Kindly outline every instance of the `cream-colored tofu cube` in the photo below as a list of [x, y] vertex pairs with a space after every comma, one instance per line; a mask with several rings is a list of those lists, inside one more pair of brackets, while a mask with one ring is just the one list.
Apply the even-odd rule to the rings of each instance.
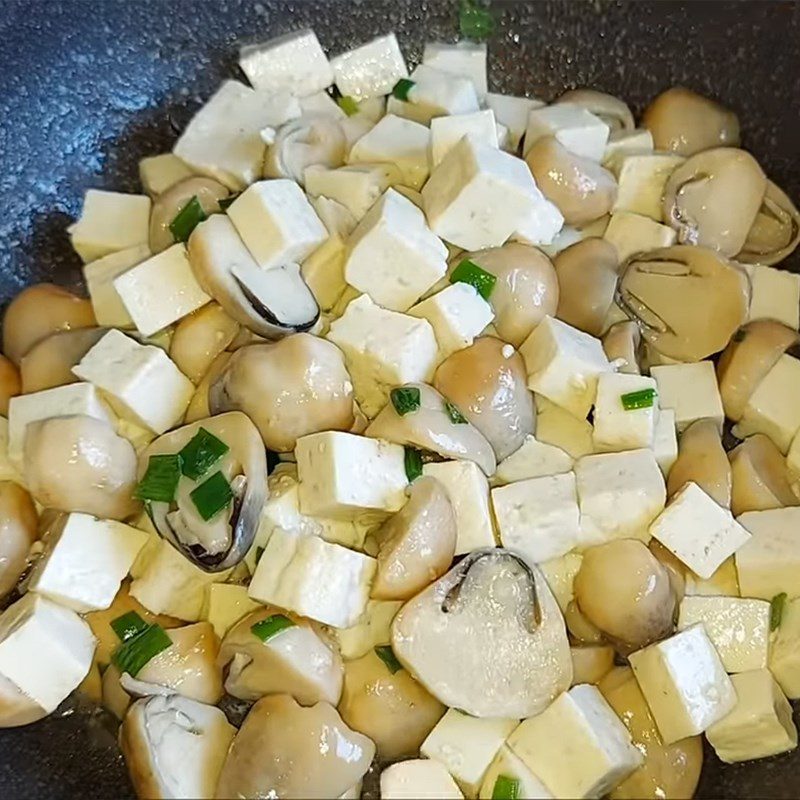
[[9, 444], [9, 425], [7, 419], [0, 416], [0, 481], [10, 481], [24, 487], [24, 482], [21, 474], [18, 468], [12, 462], [9, 456], [8, 448]]
[[342, 657], [346, 660], [358, 659], [370, 651], [376, 646], [388, 644], [391, 640], [391, 625], [393, 620], [403, 603], [402, 601], [391, 601], [369, 600], [364, 612], [354, 625], [335, 631]]
[[469, 79], [472, 83], [479, 97], [483, 97], [487, 92], [487, 45], [483, 43], [477, 43], [469, 41], [462, 41], [455, 44], [432, 42], [426, 43], [423, 52], [422, 63], [436, 69], [450, 74]]
[[395, 34], [392, 33], [373, 39], [366, 43], [331, 59], [336, 85], [342, 95], [349, 96], [361, 100], [388, 94], [399, 80], [408, 76], [407, 68]]
[[678, 446], [675, 421], [675, 413], [673, 409], [660, 409], [656, 424], [652, 448], [657, 462], [666, 479], [678, 456]]
[[800, 329], [800, 275], [785, 270], [763, 265], [746, 265], [751, 282], [751, 296], [749, 314], [749, 321], [765, 319], [775, 320], [795, 330]]
[[693, 363], [687, 363], [653, 366], [650, 371], [657, 384], [660, 408], [671, 409], [675, 412], [675, 425], [679, 433], [699, 419], [714, 419], [721, 433], [724, 419], [724, 412], [717, 382], [714, 365], [710, 360]]
[[134, 328], [134, 323], [114, 285], [114, 279], [152, 256], [148, 244], [141, 244], [134, 247], [112, 253], [85, 265], [83, 269], [83, 273], [97, 323], [101, 326], [124, 328]]
[[702, 578], [687, 568], [685, 575], [685, 596], [697, 596], [714, 597], [718, 596], [729, 597], [739, 597], [740, 593], [736, 568], [735, 557], [731, 556], [725, 560], [709, 578]]
[[383, 769], [380, 776], [380, 797], [384, 800], [432, 800], [447, 799], [458, 800], [464, 796], [451, 776], [444, 764], [434, 759], [414, 759], [397, 762]]
[[[613, 452], [652, 447], [654, 440], [659, 412], [659, 406], [655, 379], [649, 377], [622, 373], [607, 372], [600, 375], [598, 379], [593, 420], [593, 435], [594, 449], [598, 452]], [[637, 408], [626, 408], [624, 403], [626, 396], [632, 402], [630, 395], [651, 390], [653, 394], [650, 404]]]
[[523, 154], [526, 155], [538, 139], [552, 135], [563, 147], [579, 156], [599, 162], [603, 156], [610, 132], [609, 126], [601, 119], [583, 107], [565, 102], [530, 110], [525, 136]]
[[614, 666], [615, 651], [611, 645], [582, 645], [569, 647], [573, 669], [573, 677], [571, 686], [583, 684], [597, 685], [600, 681]]
[[503, 745], [498, 752], [484, 776], [478, 796], [482, 800], [489, 800], [495, 796], [495, 786], [499, 778], [503, 777], [517, 782], [517, 798], [534, 798], [545, 800], [553, 797], [552, 793], [548, 790], [542, 782], [507, 745]]
[[626, 211], [644, 215], [658, 222], [663, 222], [662, 201], [666, 182], [673, 171], [686, 160], [682, 156], [667, 154], [631, 154], [614, 160], [612, 167], [618, 182], [617, 198], [613, 207], [613, 212]]
[[558, 447], [540, 441], [532, 435], [528, 435], [519, 449], [500, 462], [495, 473], [490, 479], [490, 486], [495, 487], [503, 486], [519, 481], [570, 472], [573, 468], [574, 460], [570, 454]]
[[155, 156], [145, 157], [139, 161], [139, 177], [143, 188], [148, 195], [154, 198], [176, 184], [193, 176], [193, 172], [186, 163], [172, 153], [165, 153]]
[[647, 128], [636, 128], [632, 130], [619, 129], [611, 132], [603, 154], [602, 164], [608, 168], [616, 161], [627, 155], [651, 154], [655, 148], [652, 135]]
[[532, 246], [545, 246], [551, 244], [562, 229], [564, 224], [563, 216], [555, 204], [545, 198], [538, 187], [531, 194], [532, 204], [523, 221], [512, 235], [511, 240]]
[[362, 219], [367, 212], [373, 205], [389, 188], [399, 184], [402, 179], [399, 169], [390, 163], [358, 163], [330, 169], [320, 165], [309, 166], [305, 172], [305, 190], [310, 197], [325, 197], [336, 201], [346, 207], [357, 221]]
[[593, 437], [593, 426], [585, 419], [579, 418], [552, 402], [542, 395], [536, 394], [535, 401], [537, 410], [536, 437], [539, 441], [559, 448], [567, 452], [574, 460], [594, 452]]
[[495, 148], [499, 147], [496, 122], [492, 109], [478, 111], [449, 116], [440, 116], [430, 120], [431, 138], [431, 167], [435, 168], [464, 135], [472, 135], [475, 139]]
[[532, 110], [546, 106], [544, 102], [536, 98], [520, 97], [489, 92], [486, 94], [485, 101], [487, 107], [493, 110], [497, 122], [507, 127], [509, 136], [508, 149], [512, 152], [516, 152], [527, 127], [529, 115]]
[[769, 668], [785, 695], [791, 699], [800, 699], [800, 599], [786, 602], [783, 608], [780, 621], [771, 644], [769, 659]]
[[413, 85], [408, 89], [406, 102], [391, 96], [387, 103], [387, 111], [401, 115], [427, 125], [436, 117], [474, 113], [479, 110], [479, 103], [475, 87], [471, 80], [433, 67], [426, 64], [419, 64], [410, 75]]
[[668, 745], [687, 737], [702, 733], [729, 713], [736, 704], [736, 692], [712, 643], [701, 624], [697, 624], [659, 642], [631, 654], [629, 660], [635, 676], [657, 725], [664, 744]]
[[647, 216], [626, 211], [617, 211], [611, 215], [609, 222], [604, 234], [603, 238], [616, 248], [620, 264], [624, 262], [632, 255], [670, 246], [676, 242], [676, 231], [672, 228], [655, 221]]
[[211, 623], [217, 636], [221, 639], [225, 636], [229, 629], [245, 616], [261, 607], [259, 603], [251, 599], [248, 595], [248, 590], [246, 586], [234, 584], [215, 583], [206, 586], [206, 594], [201, 618]]
[[544, 562], [538, 565], [548, 584], [562, 612], [566, 611], [568, 605], [574, 598], [573, 586], [575, 577], [579, 570], [582, 563], [583, 557], [580, 553], [571, 552], [561, 557]]

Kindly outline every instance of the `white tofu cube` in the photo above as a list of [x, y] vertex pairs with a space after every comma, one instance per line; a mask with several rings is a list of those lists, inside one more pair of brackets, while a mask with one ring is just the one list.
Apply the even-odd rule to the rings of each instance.
[[511, 237], [513, 241], [533, 246], [548, 245], [552, 243], [563, 227], [564, 221], [563, 216], [554, 203], [551, 202], [537, 189], [531, 193], [532, 206], [525, 218]]
[[531, 563], [537, 563], [562, 556], [577, 546], [580, 538], [579, 513], [575, 476], [572, 472], [530, 479], [493, 489], [491, 495], [495, 516], [502, 545], [521, 554]]
[[485, 98], [486, 106], [494, 111], [497, 122], [504, 125], [508, 129], [509, 147], [512, 152], [516, 152], [520, 141], [527, 128], [529, 115], [532, 110], [545, 106], [544, 102], [536, 98], [520, 97], [488, 92]]
[[347, 208], [357, 221], [362, 219], [367, 212], [384, 192], [401, 180], [400, 170], [392, 164], [386, 163], [369, 164], [365, 163], [329, 169], [319, 165], [309, 166], [305, 172], [305, 188], [308, 195], [312, 197], [324, 196], [340, 203]]
[[[593, 420], [594, 428], [594, 447], [597, 452], [612, 452], [651, 447], [654, 441], [659, 411], [655, 380], [649, 377], [631, 374], [609, 372], [599, 375]], [[632, 394], [652, 390], [654, 396], [649, 406], [627, 409], [622, 399]]]
[[695, 575], [691, 570], [685, 570], [685, 596], [736, 597], [740, 596], [737, 571], [735, 561], [735, 557], [731, 556], [724, 561], [708, 579]]
[[682, 156], [665, 154], [631, 154], [614, 160], [611, 165], [618, 182], [617, 196], [612, 212], [627, 211], [647, 216], [658, 222], [667, 221], [663, 219], [662, 202], [665, 185], [672, 172], [686, 160]]
[[529, 435], [525, 439], [519, 449], [499, 463], [496, 471], [489, 481], [493, 487], [502, 486], [527, 479], [566, 473], [571, 471], [574, 463], [574, 458], [561, 448], [539, 441], [535, 436]]
[[52, 712], [81, 682], [91, 667], [96, 641], [88, 624], [76, 613], [34, 593], [28, 593], [2, 613], [0, 617], [0, 677], [4, 678], [48, 713]]
[[399, 79], [408, 77], [407, 67], [395, 35], [391, 33], [374, 39], [369, 42], [332, 59], [331, 63], [334, 73], [336, 86], [342, 94], [360, 100], [388, 94]]
[[552, 793], [548, 790], [542, 782], [508, 746], [504, 744], [498, 752], [489, 768], [485, 774], [478, 796], [483, 800], [489, 800], [495, 796], [495, 785], [501, 776], [518, 782], [517, 797], [522, 798], [535, 798], [545, 800], [553, 797]]
[[538, 565], [548, 584], [562, 612], [565, 612], [569, 604], [574, 598], [574, 580], [581, 566], [583, 557], [580, 553], [571, 552], [559, 558], [544, 562]]
[[603, 238], [616, 248], [620, 264], [624, 262], [633, 254], [671, 246], [676, 240], [676, 231], [672, 228], [643, 215], [625, 211], [616, 211], [611, 216]]
[[628, 660], [657, 725], [664, 744], [669, 745], [684, 738], [702, 733], [732, 710], [736, 702], [736, 692], [713, 645], [701, 625], [697, 624], [661, 641], [631, 654]]
[[800, 598], [785, 603], [780, 622], [773, 639], [769, 657], [769, 668], [784, 693], [791, 699], [800, 699]]
[[387, 109], [393, 111], [392, 107], [402, 109], [401, 116], [406, 116], [423, 124], [429, 124], [433, 118], [448, 115], [470, 114], [479, 110], [479, 103], [474, 84], [469, 79], [422, 64], [415, 68], [410, 77], [412, 85], [407, 93], [407, 101], [399, 101], [394, 96], [388, 100]]
[[603, 154], [602, 164], [608, 168], [617, 160], [627, 155], [640, 154], [651, 154], [655, 148], [652, 135], [647, 128], [636, 128], [632, 130], [619, 129], [611, 132]]
[[144, 158], [139, 161], [139, 175], [140, 181], [146, 193], [152, 197], [156, 197], [176, 184], [193, 176], [193, 171], [179, 158], [170, 152], [158, 155]]
[[383, 769], [380, 776], [380, 797], [384, 800], [420, 800], [447, 799], [458, 800], [464, 796], [443, 764], [433, 759], [411, 759], [392, 764]]
[[84, 263], [90, 262], [112, 253], [141, 245], [147, 245], [149, 238], [149, 221], [151, 206], [151, 199], [144, 195], [136, 195], [90, 189], [85, 194], [81, 216], [68, 230], [72, 245]]
[[797, 331], [800, 326], [800, 275], [785, 270], [762, 265], [746, 266], [751, 282], [751, 297], [749, 315], [749, 321], [765, 319], [776, 320]]
[[768, 757], [796, 749], [798, 741], [797, 730], [792, 719], [792, 707], [771, 674], [766, 668], [736, 674], [731, 678], [738, 700], [732, 711], [725, 717], [707, 729], [706, 736], [718, 756], [723, 762], [732, 763]]
[[681, 603], [677, 629], [682, 630], [700, 622], [719, 655], [725, 669], [729, 674], [767, 668], [770, 632], [770, 605], [768, 601], [746, 598], [714, 596], [686, 596]]
[[598, 377], [605, 372], [611, 372], [612, 368], [605, 354], [600, 340], [555, 318], [547, 316], [532, 332], [519, 349], [527, 367], [529, 388], [565, 409], [579, 419], [585, 419], [595, 401]]
[[594, 452], [593, 439], [593, 427], [587, 420], [579, 418], [539, 394], [534, 397], [537, 410], [536, 437], [539, 441], [562, 449], [574, 459], [590, 454]]
[[354, 625], [335, 631], [342, 657], [347, 660], [358, 659], [370, 651], [376, 646], [386, 644], [391, 641], [391, 625], [393, 620], [403, 603], [402, 601], [391, 601], [369, 600], [363, 614]]
[[260, 604], [249, 597], [247, 587], [242, 585], [218, 583], [207, 586], [202, 614], [202, 618], [211, 624], [217, 636], [222, 639], [231, 627], [248, 614], [260, 608]]
[[428, 321], [381, 308], [366, 295], [361, 295], [349, 303], [343, 315], [332, 323], [326, 338], [338, 346], [344, 353], [347, 367], [353, 381], [355, 396], [363, 412], [370, 418], [374, 417], [387, 402], [390, 388], [412, 382], [427, 382], [432, 375], [438, 360], [438, 347], [433, 329]]
[[584, 684], [575, 687], [562, 694], [541, 714], [523, 721], [508, 739], [508, 746], [557, 798], [598, 798], [607, 794], [642, 763], [643, 757], [633, 745], [628, 731], [595, 686]]
[[563, 147], [579, 156], [599, 162], [603, 156], [610, 132], [609, 126], [601, 119], [583, 107], [568, 103], [560, 103], [534, 109], [529, 112], [523, 151], [526, 156], [536, 141], [544, 137], [553, 136]]
[[305, 97], [324, 90], [332, 84], [334, 79], [333, 71], [314, 31], [310, 29], [300, 29], [271, 39], [265, 42], [241, 47], [239, 55], [239, 64], [251, 85], [256, 89], [272, 92], [287, 92], [299, 97]]
[[146, 243], [113, 253], [86, 264], [83, 269], [83, 273], [98, 326], [125, 328], [134, 328], [134, 323], [114, 285], [114, 280], [134, 266], [151, 257], [151, 251]]
[[483, 547], [494, 547], [496, 543], [490, 507], [490, 493], [487, 478], [478, 466], [472, 461], [446, 461], [423, 465], [423, 474], [435, 478], [442, 484], [453, 507], [456, 519], [457, 537], [455, 555], [461, 555]]
[[698, 419], [714, 419], [721, 433], [724, 419], [724, 412], [717, 382], [714, 364], [710, 361], [695, 362], [651, 367], [651, 375], [656, 381], [661, 409], [672, 409], [675, 413], [675, 423], [677, 431], [681, 432]]
[[468, 41], [463, 41], [455, 44], [439, 43], [440, 42], [426, 43], [423, 52], [422, 63], [441, 71], [457, 76], [469, 79], [472, 83], [479, 98], [487, 94], [487, 45], [483, 43], [476, 43]]
[[673, 409], [660, 409], [656, 425], [653, 443], [653, 449], [656, 460], [665, 478], [667, 477], [678, 456], [678, 446], [675, 421], [675, 413]]
[[431, 165], [434, 169], [443, 159], [448, 152], [466, 135], [471, 135], [476, 140], [495, 148], [498, 147], [497, 129], [493, 111], [488, 109], [480, 111], [449, 116], [442, 116], [432, 119], [430, 123], [431, 135]]
[[645, 542], [649, 541], [648, 527], [664, 508], [666, 493], [664, 479], [652, 451], [647, 448], [616, 453], [589, 455], [577, 460], [575, 470], [580, 511], [581, 544], [583, 548], [622, 538], [636, 538]]

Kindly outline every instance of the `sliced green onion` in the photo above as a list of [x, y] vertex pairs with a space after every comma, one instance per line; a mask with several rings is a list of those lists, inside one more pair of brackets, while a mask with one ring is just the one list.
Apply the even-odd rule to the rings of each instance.
[[274, 614], [256, 623], [251, 626], [251, 631], [261, 642], [266, 643], [284, 630], [295, 626], [295, 623], [287, 617], [281, 614]]
[[408, 92], [415, 86], [415, 82], [409, 79], [400, 78], [392, 89], [392, 95], [397, 99], [408, 102]]
[[195, 435], [183, 448], [180, 452], [182, 474], [192, 479], [196, 480], [206, 473], [224, 455], [230, 450], [229, 446], [205, 429], [201, 427]]
[[419, 409], [421, 402], [421, 397], [419, 388], [413, 387], [399, 387], [391, 390], [390, 395], [391, 402], [399, 416], [403, 416]]
[[520, 781], [516, 778], [500, 774], [496, 780], [492, 792], [492, 800], [517, 800], [519, 796]]
[[181, 458], [179, 454], [162, 454], [150, 456], [145, 474], [134, 491], [134, 496], [139, 500], [162, 502], [171, 502], [174, 498], [177, 487], [181, 474]]
[[482, 3], [477, 0], [461, 0], [459, 7], [459, 26], [461, 34], [467, 38], [475, 40], [481, 40], [487, 38], [493, 33], [495, 26], [495, 20], [487, 7], [488, 3]]
[[208, 521], [218, 513], [227, 507], [233, 497], [233, 492], [224, 475], [220, 472], [216, 472], [209, 478], [194, 489], [189, 495], [203, 520]]
[[423, 468], [423, 464], [420, 452], [412, 447], [404, 447], [404, 461], [405, 473], [410, 484], [422, 475]]
[[172, 645], [172, 641], [163, 629], [158, 624], [150, 624], [137, 634], [123, 642], [113, 655], [112, 660], [122, 674], [126, 672], [134, 678], [142, 668], [154, 657]]
[[653, 407], [656, 396], [656, 389], [650, 388], [641, 390], [624, 394], [620, 397], [622, 405], [625, 410], [635, 410]]
[[226, 211], [240, 195], [240, 193], [235, 193], [219, 200], [218, 203], [220, 210]]
[[116, 618], [109, 623], [119, 639], [123, 642], [125, 642], [144, 631], [148, 626], [144, 619], [135, 611], [131, 611]]
[[395, 655], [390, 645], [381, 645], [374, 648], [376, 654], [386, 666], [390, 673], [393, 674], [404, 668]]
[[337, 104], [348, 117], [354, 116], [355, 114], [359, 113], [360, 108], [358, 102], [351, 96], [340, 96], [337, 100]]
[[772, 598], [770, 605], [770, 631], [774, 631], [777, 630], [781, 623], [787, 598], [787, 592], [782, 592]]
[[460, 411], [457, 406], [449, 401], [445, 400], [444, 405], [445, 410], [450, 420], [454, 424], [466, 424], [467, 420]]
[[473, 286], [484, 299], [488, 300], [491, 295], [497, 280], [496, 276], [484, 270], [474, 262], [469, 259], [463, 259], [449, 277], [450, 283], [466, 283]]
[[207, 218], [196, 194], [189, 201], [178, 213], [169, 225], [169, 228], [173, 235], [175, 242], [186, 242], [196, 226]]

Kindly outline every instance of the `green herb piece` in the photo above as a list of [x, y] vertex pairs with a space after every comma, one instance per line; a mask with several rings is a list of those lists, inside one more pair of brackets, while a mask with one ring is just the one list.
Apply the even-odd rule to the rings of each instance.
[[162, 454], [150, 456], [145, 474], [134, 491], [134, 496], [140, 500], [160, 502], [171, 502], [174, 498], [177, 487], [181, 474], [181, 458], [179, 454]]
[[787, 593], [783, 592], [774, 596], [770, 603], [770, 631], [774, 631], [777, 630], [781, 623], [787, 598]]
[[653, 407], [656, 396], [656, 390], [651, 388], [641, 390], [621, 395], [621, 402], [624, 409], [628, 411]]
[[466, 424], [467, 420], [460, 411], [457, 406], [449, 401], [445, 400], [444, 405], [445, 410], [450, 420], [454, 424]]
[[419, 388], [413, 387], [399, 387], [391, 390], [390, 397], [392, 404], [399, 416], [404, 416], [409, 413], [416, 411], [421, 406], [421, 397]]
[[296, 625], [293, 621], [287, 617], [281, 614], [274, 614], [252, 625], [251, 628], [252, 633], [263, 643], [267, 642], [283, 631]]
[[492, 792], [492, 800], [517, 800], [519, 797], [520, 780], [515, 778], [500, 774], [496, 780]]
[[415, 82], [409, 79], [400, 78], [392, 89], [392, 95], [397, 99], [403, 101], [408, 102], [408, 92], [415, 86]]
[[221, 511], [227, 507], [233, 497], [233, 492], [227, 480], [221, 472], [217, 472], [194, 489], [189, 495], [203, 520], [208, 521]]
[[469, 259], [463, 259], [451, 274], [449, 279], [451, 284], [460, 282], [472, 285], [484, 299], [488, 300], [491, 295], [497, 280], [496, 276], [484, 270], [478, 265]]
[[229, 446], [205, 429], [201, 427], [195, 435], [183, 448], [180, 452], [182, 474], [192, 479], [196, 480], [206, 473], [224, 455], [230, 450]]
[[175, 242], [186, 242], [196, 226], [207, 218], [196, 194], [189, 201], [178, 213], [169, 225], [169, 228], [173, 235]]
[[478, 0], [461, 0], [459, 7], [459, 27], [461, 34], [467, 38], [478, 41], [487, 38], [493, 33], [495, 26], [495, 20], [487, 7], [488, 3], [483, 3]]
[[136, 611], [131, 611], [116, 618], [109, 623], [119, 639], [123, 642], [125, 642], [144, 631], [149, 626]]
[[404, 461], [405, 473], [410, 484], [422, 475], [423, 464], [420, 452], [412, 447], [404, 447]]
[[137, 634], [125, 640], [112, 656], [112, 660], [122, 674], [126, 672], [134, 678], [144, 666], [154, 657], [171, 646], [172, 642], [164, 630], [158, 624], [149, 624]]
[[226, 211], [241, 194], [237, 192], [219, 200], [218, 204], [221, 211]]
[[351, 96], [340, 96], [337, 101], [338, 105], [342, 110], [349, 117], [353, 116], [359, 112], [360, 108], [358, 102]]
[[376, 654], [386, 666], [390, 673], [394, 674], [403, 668], [402, 665], [396, 657], [390, 645], [381, 645], [374, 648]]

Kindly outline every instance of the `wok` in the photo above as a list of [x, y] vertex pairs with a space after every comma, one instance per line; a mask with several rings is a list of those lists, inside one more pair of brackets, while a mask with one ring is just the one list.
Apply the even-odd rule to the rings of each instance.
[[[83, 192], [90, 187], [138, 191], [137, 160], [168, 149], [193, 112], [223, 78], [237, 74], [237, 46], [308, 25], [314, 28], [324, 46], [335, 53], [385, 31], [396, 30], [409, 62], [418, 62], [425, 40], [454, 40], [458, 4], [441, 0], [355, 0], [351, 2], [273, 2], [269, 0], [154, 0], [116, 1], [2, 0], [0, 7], [0, 191], [0, 302], [5, 302], [27, 283], [49, 279], [72, 286], [80, 281], [80, 263], [70, 248], [64, 228], [79, 213]], [[639, 112], [647, 100], [669, 85], [682, 84], [716, 97], [737, 111], [742, 123], [744, 146], [753, 151], [772, 179], [796, 200], [800, 199], [800, 146], [796, 128], [800, 103], [800, 5], [775, 2], [608, 3], [604, 2], [496, 2], [499, 27], [490, 42], [490, 83], [496, 91], [534, 94], [549, 100], [568, 87], [590, 86], [622, 96]], [[114, 741], [113, 728], [103, 714], [68, 700], [54, 716], [26, 728], [0, 731], [0, 798], [122, 798], [134, 796]], [[710, 750], [697, 796], [724, 798], [795, 798], [800, 796], [800, 751], [750, 765], [722, 766]]]

